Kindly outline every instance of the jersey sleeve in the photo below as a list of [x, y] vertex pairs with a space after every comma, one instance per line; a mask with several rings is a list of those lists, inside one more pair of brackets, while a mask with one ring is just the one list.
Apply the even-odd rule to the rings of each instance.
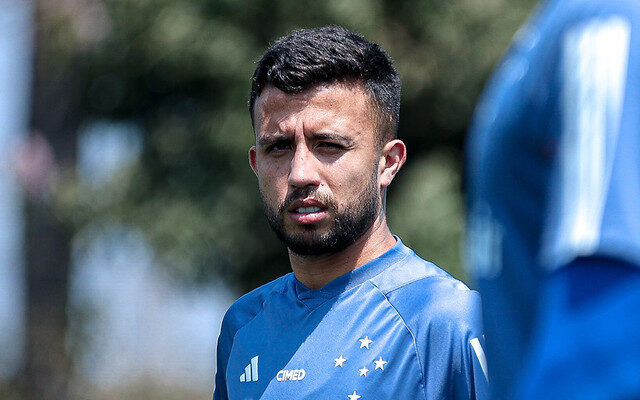
[[388, 294], [389, 300], [405, 322], [415, 339], [417, 355], [424, 381], [426, 399], [441, 398], [456, 400], [489, 400], [489, 384], [487, 376], [487, 365], [483, 350], [484, 340], [482, 323], [480, 295], [476, 292], [468, 289], [464, 284], [450, 277], [446, 278], [439, 277], [432, 279], [424, 279], [414, 282]]
[[264, 285], [240, 297], [237, 301], [233, 303], [224, 316], [217, 346], [217, 356], [215, 383], [213, 396], [213, 400], [228, 400], [226, 372], [236, 333], [262, 311], [262, 307], [266, 297], [274, 290], [279, 290], [283, 283], [293, 275], [290, 273]]
[[484, 336], [476, 336], [465, 342], [466, 349], [464, 353], [463, 366], [463, 372], [460, 376], [460, 382], [457, 384], [463, 388], [462, 394], [457, 397], [463, 399], [490, 399], [490, 393], [488, 373], [488, 368], [486, 358], [484, 351]]
[[455, 393], [454, 398], [459, 400], [466, 399], [482, 400], [490, 398], [489, 386], [488, 369], [486, 358], [484, 351], [484, 336], [482, 331], [480, 298], [477, 292], [469, 291], [468, 308], [463, 311], [464, 317], [458, 325], [457, 330], [454, 335], [458, 341], [459, 355], [458, 362], [458, 366], [454, 369], [452, 378], [455, 383]]
[[221, 331], [218, 339], [217, 350], [217, 358], [216, 367], [215, 384], [213, 396], [213, 400], [228, 400], [226, 377], [226, 370], [232, 346], [233, 334], [231, 327], [231, 317], [228, 311], [223, 320]]
[[612, 10], [582, 19], [565, 29], [559, 43], [559, 55], [556, 67], [559, 85], [558, 100], [561, 123], [555, 169], [548, 198], [548, 210], [541, 255], [543, 265], [553, 269], [566, 265], [577, 258], [591, 256], [610, 257], [640, 266], [640, 155], [640, 89], [637, 84], [640, 74], [640, 58], [638, 52], [640, 44], [640, 16], [636, 6], [631, 10]]

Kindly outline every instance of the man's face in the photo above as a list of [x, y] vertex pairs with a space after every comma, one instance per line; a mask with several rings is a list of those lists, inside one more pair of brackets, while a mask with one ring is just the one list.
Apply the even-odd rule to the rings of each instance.
[[334, 253], [351, 245], [369, 229], [379, 214], [381, 201], [379, 178], [380, 149], [377, 145], [376, 123], [370, 98], [360, 84], [335, 84], [313, 88], [299, 94], [288, 94], [270, 86], [264, 89], [255, 106], [256, 144], [249, 152], [250, 163], [258, 178], [261, 197], [269, 224], [292, 252], [302, 255], [314, 255]]

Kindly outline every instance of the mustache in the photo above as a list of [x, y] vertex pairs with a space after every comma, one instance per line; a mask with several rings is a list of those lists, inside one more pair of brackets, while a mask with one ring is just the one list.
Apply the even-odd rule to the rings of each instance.
[[327, 208], [336, 209], [337, 206], [334, 198], [327, 194], [317, 191], [317, 188], [313, 187], [305, 187], [303, 188], [296, 188], [289, 194], [287, 196], [283, 202], [279, 207], [280, 213], [284, 213], [294, 201], [301, 200], [308, 198], [314, 199], [324, 204]]

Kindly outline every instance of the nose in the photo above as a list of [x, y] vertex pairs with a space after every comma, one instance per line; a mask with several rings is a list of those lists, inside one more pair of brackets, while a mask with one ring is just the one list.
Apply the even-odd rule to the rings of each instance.
[[318, 169], [318, 161], [308, 147], [306, 143], [299, 143], [296, 148], [292, 158], [290, 168], [288, 180], [289, 184], [294, 187], [319, 186], [320, 184], [320, 175]]

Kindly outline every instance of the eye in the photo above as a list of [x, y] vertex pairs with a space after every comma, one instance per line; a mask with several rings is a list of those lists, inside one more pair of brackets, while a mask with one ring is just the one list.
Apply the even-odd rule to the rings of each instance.
[[290, 142], [287, 140], [282, 140], [274, 143], [270, 145], [266, 148], [266, 152], [269, 153], [277, 153], [285, 151], [289, 149], [290, 147]]
[[320, 142], [315, 146], [318, 148], [323, 150], [332, 151], [341, 151], [345, 149], [346, 148], [342, 145], [334, 142]]

